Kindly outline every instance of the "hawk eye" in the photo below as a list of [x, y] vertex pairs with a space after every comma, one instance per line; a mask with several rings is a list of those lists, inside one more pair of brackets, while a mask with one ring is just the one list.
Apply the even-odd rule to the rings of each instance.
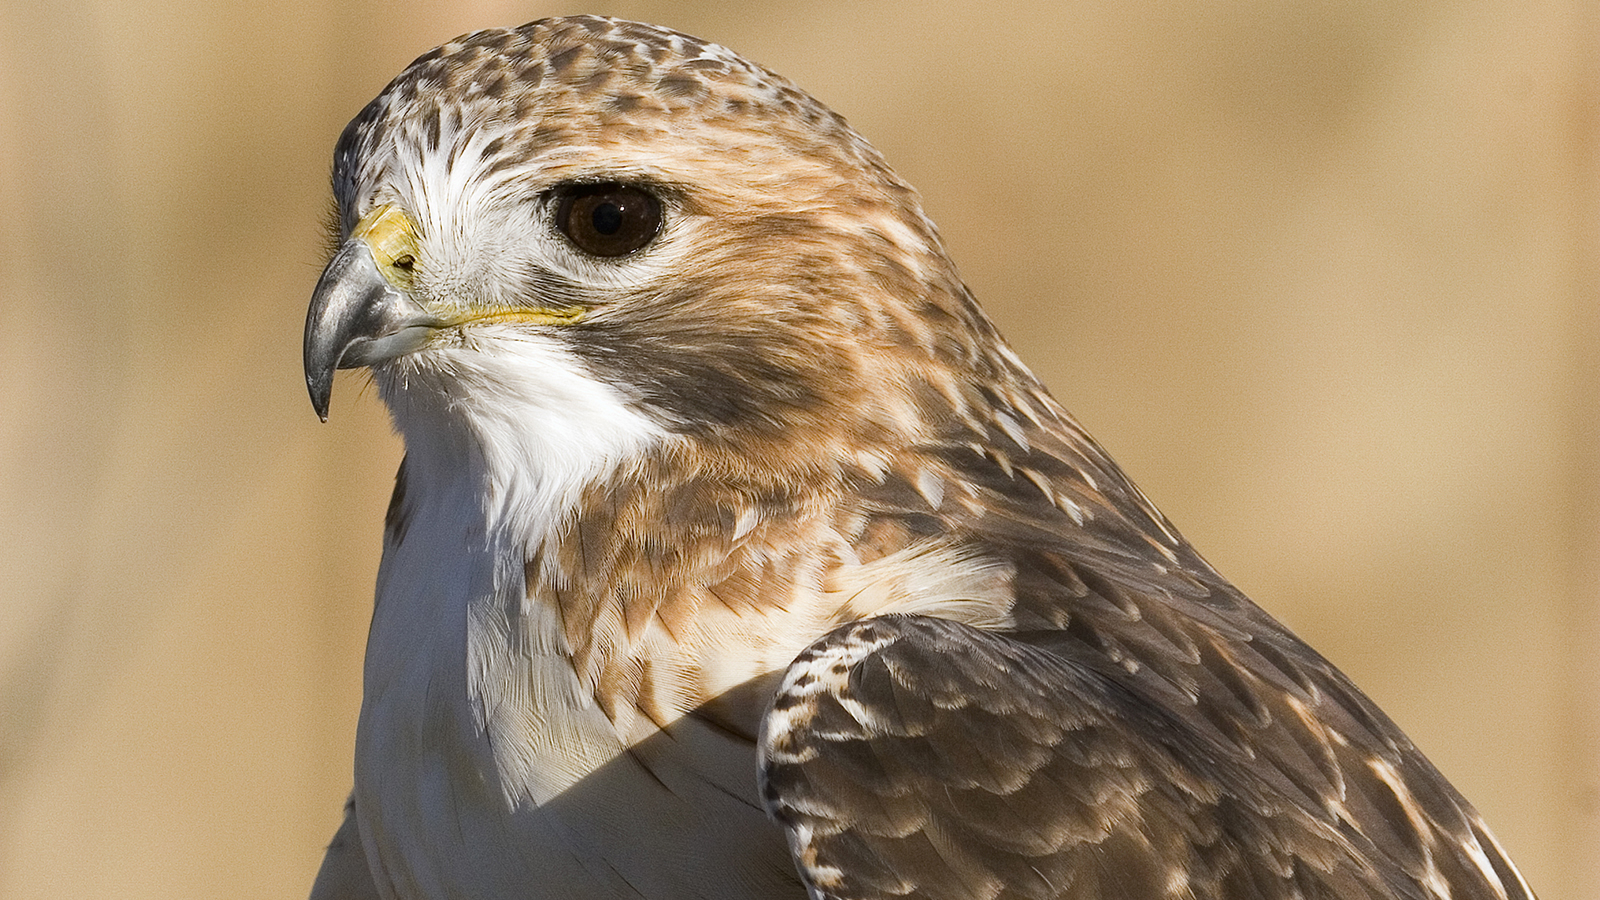
[[596, 184], [571, 184], [558, 188], [554, 225], [577, 249], [594, 256], [609, 258], [625, 256], [645, 246], [659, 233], [662, 223], [661, 202], [643, 187], [612, 182]]

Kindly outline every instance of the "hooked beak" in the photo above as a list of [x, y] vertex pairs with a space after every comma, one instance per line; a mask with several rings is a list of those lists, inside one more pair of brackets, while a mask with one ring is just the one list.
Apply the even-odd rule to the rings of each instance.
[[313, 408], [324, 423], [327, 419], [335, 369], [362, 367], [392, 359], [420, 349], [443, 322], [429, 313], [395, 284], [396, 274], [381, 270], [378, 257], [383, 255], [387, 268], [394, 269], [394, 255], [386, 237], [385, 216], [379, 215], [375, 226], [365, 218], [325, 268], [313, 293], [308, 311], [304, 337], [304, 373]]

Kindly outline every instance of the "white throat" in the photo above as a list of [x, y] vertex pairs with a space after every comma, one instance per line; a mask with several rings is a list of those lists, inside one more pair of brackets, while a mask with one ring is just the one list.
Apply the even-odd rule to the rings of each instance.
[[625, 465], [668, 438], [668, 434], [609, 385], [597, 380], [552, 337], [518, 333], [505, 326], [491, 326], [473, 347], [430, 350], [397, 362], [376, 375], [381, 393], [406, 444], [409, 476], [420, 486], [436, 489], [464, 481], [488, 528], [505, 528], [509, 536], [530, 545], [564, 523], [583, 487]]

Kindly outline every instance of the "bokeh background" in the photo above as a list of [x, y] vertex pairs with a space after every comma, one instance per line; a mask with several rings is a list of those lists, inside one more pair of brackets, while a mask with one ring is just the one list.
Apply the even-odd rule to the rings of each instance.
[[387, 490], [401, 451], [374, 396], [342, 375], [326, 427], [310, 412], [300, 372], [300, 323], [321, 262], [328, 154], [343, 124], [415, 55], [465, 30], [584, 10], [654, 21], [721, 42], [793, 78], [845, 114], [921, 189], [973, 289], [1044, 378], [1216, 565], [1353, 675], [1482, 809], [1545, 900], [1600, 898], [1600, 308], [1597, 304], [1597, 9], [1591, 0], [1044, 0], [507, 3], [503, 2], [0, 0], [0, 897], [272, 898], [304, 896], [348, 786], [361, 653]]

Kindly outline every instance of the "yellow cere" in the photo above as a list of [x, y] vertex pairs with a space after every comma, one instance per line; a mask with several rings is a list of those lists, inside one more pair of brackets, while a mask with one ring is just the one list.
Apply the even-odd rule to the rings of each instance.
[[418, 249], [415, 225], [408, 215], [394, 205], [384, 204], [372, 210], [361, 218], [353, 230], [351, 237], [363, 240], [370, 248], [380, 271], [389, 282], [398, 288], [409, 287], [411, 278], [410, 272]]

